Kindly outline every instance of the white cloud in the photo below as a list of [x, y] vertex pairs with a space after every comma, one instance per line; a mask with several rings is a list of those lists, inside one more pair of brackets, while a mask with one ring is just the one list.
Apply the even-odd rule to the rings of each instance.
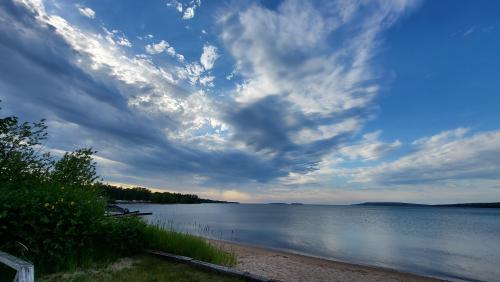
[[214, 81], [215, 77], [213, 76], [205, 76], [201, 78], [200, 79], [200, 84], [205, 86], [214, 87], [213, 79]]
[[[135, 56], [129, 57], [120, 47], [128, 45], [124, 35], [117, 36], [121, 33], [117, 30], [110, 31], [103, 27], [104, 34], [95, 33], [78, 28], [59, 16], [47, 13], [42, 4], [36, 6], [29, 2], [22, 3], [37, 13], [37, 19], [41, 25], [48, 25], [54, 27], [54, 32], [61, 36], [72, 49], [76, 51], [77, 57], [74, 63], [84, 72], [96, 80], [116, 87], [128, 102], [128, 106], [135, 111], [154, 119], [167, 117], [176, 123], [175, 127], [164, 129], [174, 135], [183, 136], [187, 139], [194, 139], [198, 134], [206, 135], [217, 134], [215, 131], [220, 129], [223, 124], [219, 119], [212, 100], [203, 93], [195, 90], [189, 91], [178, 86], [179, 82], [177, 74], [156, 65], [146, 56]], [[150, 55], [165, 51], [170, 46], [167, 41], [162, 41], [157, 44], [148, 45], [146, 49]], [[203, 71], [203, 66], [194, 63], [188, 70], [199, 77]], [[203, 132], [199, 132], [199, 128], [205, 128]], [[175, 58], [179, 58], [177, 52]]]
[[219, 56], [217, 52], [217, 48], [215, 46], [206, 44], [203, 47], [203, 51], [201, 56], [200, 58], [200, 62], [204, 68], [205, 70], [209, 70], [213, 68], [214, 65], [216, 60]]
[[193, 0], [188, 4], [183, 4], [180, 2], [176, 0], [170, 0], [167, 4], [168, 7], [172, 7], [173, 8], [178, 12], [182, 14], [182, 19], [187, 20], [194, 18], [195, 14], [195, 10], [201, 6], [201, 0]]
[[178, 61], [182, 63], [186, 60], [185, 59], [183, 55], [176, 52], [175, 48], [168, 43], [167, 41], [163, 40], [162, 39], [159, 43], [153, 44], [149, 44], [145, 46], [146, 53], [153, 55], [159, 54], [163, 52], [165, 52], [170, 56], [174, 58]]
[[182, 67], [177, 68], [177, 74], [181, 79], [185, 79], [189, 80], [190, 84], [194, 85], [199, 81], [200, 77], [204, 71], [204, 68], [199, 64], [195, 62], [196, 63], [189, 63]]
[[145, 49], [147, 53], [152, 55], [161, 53], [165, 51], [170, 45], [167, 41], [163, 40], [162, 39], [159, 43], [153, 44], [149, 44], [145, 46]]
[[185, 57], [183, 55], [176, 53], [178, 54], [175, 54], [176, 59], [180, 62], [184, 62], [185, 61]]
[[352, 160], [360, 159], [364, 161], [368, 161], [380, 159], [388, 154], [401, 147], [402, 143], [398, 140], [391, 143], [385, 143], [378, 140], [382, 132], [380, 130], [363, 135], [363, 140], [356, 144], [344, 147], [339, 150], [340, 153], [345, 156]]
[[448, 131], [440, 132], [442, 133], [432, 136], [419, 139], [413, 142], [413, 144], [421, 148], [431, 148], [441, 146], [445, 144], [449, 143], [454, 140], [462, 138], [469, 132], [469, 128], [456, 128], [458, 129]]
[[145, 40], [154, 38], [155, 37], [151, 34], [146, 34], [148, 35], [140, 36], [136, 37], [140, 40]]
[[377, 166], [360, 169], [355, 172], [355, 181], [394, 184], [431, 183], [445, 181], [468, 181], [472, 179], [500, 179], [500, 131], [481, 132], [471, 135], [466, 135], [467, 129], [460, 128], [455, 130], [443, 132], [433, 136], [415, 141], [416, 151], [391, 162], [382, 164]]
[[119, 45], [128, 47], [132, 47], [132, 45], [129, 40], [125, 37], [119, 37], [117, 41], [115, 42]]
[[192, 19], [195, 15], [195, 7], [189, 7], [187, 8], [186, 8], [182, 17], [182, 19]]
[[116, 44], [121, 46], [132, 47], [132, 44], [124, 34], [118, 30], [115, 29], [110, 31], [106, 28], [102, 27], [105, 33], [105, 38], [110, 44], [114, 45]]
[[175, 56], [176, 52], [174, 48], [172, 47], [168, 47], [166, 50], [167, 54], [172, 55], [170, 56]]
[[[306, 1], [286, 0], [275, 10], [271, 10], [258, 4], [253, 4], [241, 11], [229, 10], [219, 16], [218, 21], [223, 30], [221, 36], [229, 52], [236, 61], [236, 71], [242, 79], [233, 93], [233, 98], [242, 106], [249, 105], [269, 96], [277, 96], [290, 103], [290, 107], [302, 113], [307, 117], [327, 117], [369, 108], [379, 88], [371, 59], [378, 49], [381, 33], [406, 12], [415, 6], [416, 1], [375, 1], [368, 3], [361, 1], [342, 1], [334, 5], [324, 2], [327, 8], [319, 9]], [[328, 124], [322, 124], [303, 129], [293, 135], [293, 141], [300, 144], [330, 138], [336, 134], [336, 125], [339, 121]], [[357, 131], [362, 126], [364, 115], [352, 117], [359, 126], [352, 126], [351, 131]], [[352, 33], [348, 37], [339, 38], [336, 42], [337, 31], [347, 29]]]
[[306, 144], [320, 140], [329, 139], [344, 133], [358, 131], [361, 127], [360, 120], [353, 118], [349, 118], [340, 122], [327, 125], [321, 125], [317, 127], [305, 128], [292, 135], [294, 141], [299, 144]]
[[89, 18], [94, 19], [95, 17], [95, 11], [88, 7], [81, 7], [77, 9], [79, 10], [79, 12], [83, 15]]

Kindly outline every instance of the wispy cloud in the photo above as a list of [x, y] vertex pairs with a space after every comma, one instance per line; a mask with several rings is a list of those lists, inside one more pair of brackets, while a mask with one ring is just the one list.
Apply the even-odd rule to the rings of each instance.
[[81, 14], [89, 18], [94, 19], [95, 17], [95, 11], [88, 7], [79, 7], [78, 9]]
[[467, 134], [467, 129], [460, 128], [450, 131], [446, 131], [439, 134], [414, 141], [415, 151], [392, 162], [386, 163], [373, 167], [366, 168], [355, 171], [356, 175], [355, 180], [365, 182], [373, 182], [385, 184], [409, 184], [438, 183], [448, 181], [469, 181], [474, 179], [493, 180], [500, 180], [500, 131], [483, 132], [474, 134]]
[[473, 26], [471, 27], [464, 32], [463, 36], [468, 36], [472, 34], [476, 29], [476, 28], [477, 27]]
[[[371, 60], [378, 48], [382, 32], [417, 4], [413, 1], [398, 1], [362, 2], [338, 1], [334, 3], [322, 2], [320, 6], [328, 8], [319, 9], [309, 2], [285, 1], [274, 11], [257, 4], [248, 5], [244, 10], [230, 9], [220, 15], [219, 24], [223, 30], [222, 38], [236, 63], [236, 73], [243, 78], [233, 95], [237, 108], [226, 120], [236, 139], [269, 158], [285, 166], [290, 175], [304, 174], [308, 175], [321, 168], [319, 164], [328, 156], [334, 156], [337, 150], [363, 127], [365, 120], [369, 118], [373, 100], [379, 89]], [[367, 157], [375, 157], [375, 151], [383, 152], [400, 145], [396, 142], [388, 145], [375, 144], [371, 152], [354, 152], [357, 147], [346, 147], [345, 154], [363, 154]], [[343, 30], [349, 30], [350, 34], [334, 47], [328, 42]]]
[[362, 140], [356, 144], [347, 146], [340, 149], [340, 153], [344, 156], [351, 160], [357, 160], [368, 161], [377, 160], [389, 154], [403, 145], [398, 139], [391, 143], [385, 143], [379, 140], [379, 138], [382, 132], [380, 131], [364, 134]]

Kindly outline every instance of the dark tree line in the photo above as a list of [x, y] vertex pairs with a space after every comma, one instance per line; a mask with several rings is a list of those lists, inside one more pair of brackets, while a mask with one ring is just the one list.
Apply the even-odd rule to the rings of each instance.
[[170, 204], [188, 204], [211, 203], [229, 203], [224, 201], [218, 201], [200, 198], [196, 195], [192, 194], [185, 194], [165, 192], [153, 192], [148, 189], [140, 187], [130, 188], [123, 188], [110, 185], [103, 185], [103, 190], [108, 199], [112, 201], [118, 200], [133, 201], [144, 201], [153, 203]]

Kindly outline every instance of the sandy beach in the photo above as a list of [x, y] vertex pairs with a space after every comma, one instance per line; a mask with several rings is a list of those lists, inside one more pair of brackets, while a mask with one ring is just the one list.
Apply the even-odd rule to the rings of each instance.
[[306, 281], [310, 282], [317, 281], [406, 281], [413, 281], [418, 282], [429, 281], [444, 281], [442, 280], [419, 276], [394, 270], [377, 267], [364, 266], [289, 253], [257, 247], [221, 241], [212, 240], [210, 241], [228, 251], [234, 252], [238, 257], [238, 262], [235, 268], [242, 271], [247, 271], [254, 274], [281, 281]]

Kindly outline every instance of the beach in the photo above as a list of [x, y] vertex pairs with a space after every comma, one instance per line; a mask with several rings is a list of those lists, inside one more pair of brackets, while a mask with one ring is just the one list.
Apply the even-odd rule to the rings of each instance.
[[311, 282], [318, 281], [408, 281], [422, 282], [427, 281], [444, 281], [438, 279], [420, 276], [379, 267], [372, 267], [324, 259], [257, 247], [215, 240], [209, 240], [214, 244], [228, 251], [233, 252], [237, 255], [238, 261], [235, 267], [238, 270], [250, 272], [250, 273], [281, 281], [288, 281], [292, 282], [305, 281]]

